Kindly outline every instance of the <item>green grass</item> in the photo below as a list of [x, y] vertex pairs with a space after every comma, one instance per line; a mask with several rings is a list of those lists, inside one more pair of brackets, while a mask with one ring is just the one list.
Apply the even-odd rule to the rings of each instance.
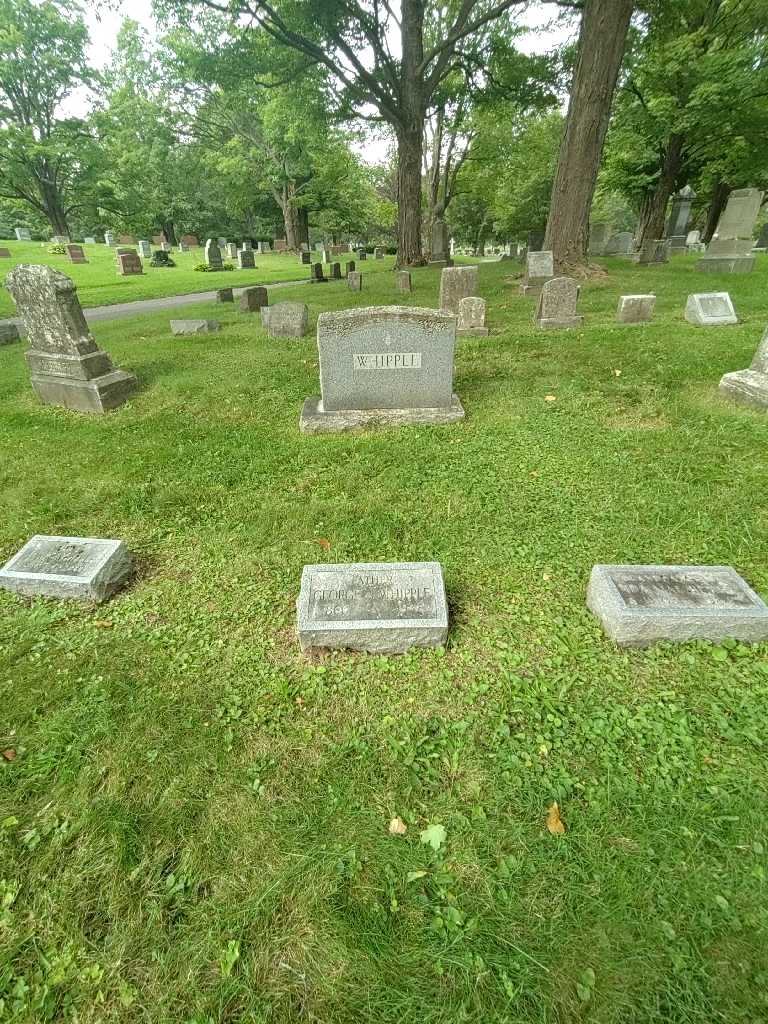
[[[709, 1024], [768, 1021], [767, 803], [768, 646], [696, 643], [620, 653], [604, 637], [583, 603], [594, 562], [727, 562], [768, 594], [768, 418], [721, 402], [715, 391], [721, 373], [748, 365], [764, 328], [768, 259], [749, 277], [706, 278], [684, 257], [657, 269], [606, 260], [610, 276], [582, 289], [583, 330], [539, 333], [531, 324], [534, 305], [506, 282], [510, 263], [480, 267], [493, 336], [459, 342], [455, 384], [468, 415], [462, 424], [311, 438], [297, 433], [301, 402], [318, 391], [316, 343], [269, 341], [254, 317], [206, 304], [198, 312], [224, 320], [215, 337], [172, 338], [166, 314], [95, 326], [94, 335], [119, 365], [137, 372], [142, 388], [130, 405], [96, 420], [37, 405], [18, 345], [0, 349], [0, 561], [36, 532], [125, 538], [138, 561], [138, 579], [101, 609], [0, 594], [0, 742], [18, 755], [0, 766], [0, 1020], [100, 1022], [482, 1024]], [[317, 561], [430, 560], [444, 564], [452, 625], [447, 649], [387, 658], [335, 653], [306, 662], [297, 650], [294, 605], [303, 564]], [[391, 277], [379, 273], [355, 296], [339, 285], [283, 291], [319, 310], [395, 301]], [[703, 330], [681, 319], [687, 293], [727, 287], [742, 323]], [[648, 291], [659, 296], [654, 324], [627, 328], [613, 323], [618, 294]], [[416, 272], [413, 303], [435, 305], [439, 274]], [[546, 832], [544, 813], [556, 798], [568, 828], [564, 838]], [[419, 839], [435, 823], [447, 833], [437, 852]], [[395, 814], [409, 826], [405, 837], [387, 834]]]
[[[151, 268], [148, 260], [143, 260], [145, 274], [123, 277], [118, 275], [115, 263], [115, 250], [102, 245], [84, 246], [89, 264], [77, 265], [70, 263], [66, 256], [48, 254], [49, 243], [0, 241], [0, 246], [10, 249], [11, 259], [0, 259], [0, 285], [16, 263], [41, 263], [56, 267], [72, 278], [78, 287], [78, 296], [84, 308], [211, 290], [221, 287], [242, 286], [309, 279], [309, 267], [301, 265], [295, 254], [255, 254], [257, 269], [203, 274], [193, 269], [205, 259], [202, 247], [187, 253], [173, 252], [172, 257], [177, 264], [175, 268]], [[376, 262], [370, 255], [362, 269], [369, 274], [392, 268], [392, 256]], [[0, 318], [12, 316], [16, 310], [8, 292], [0, 286]], [[345, 257], [339, 257], [343, 269]]]

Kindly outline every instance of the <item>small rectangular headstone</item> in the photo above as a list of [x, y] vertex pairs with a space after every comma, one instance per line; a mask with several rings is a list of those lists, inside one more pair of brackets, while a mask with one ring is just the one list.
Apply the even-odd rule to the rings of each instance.
[[655, 307], [656, 296], [652, 294], [645, 294], [641, 295], [631, 295], [621, 296], [619, 300], [616, 318], [618, 323], [631, 324], [647, 323], [652, 320]]
[[138, 251], [141, 256], [145, 258], [151, 258], [151, 245], [149, 240], [139, 240], [137, 244], [138, 246]]
[[306, 335], [308, 327], [308, 309], [305, 304], [296, 302], [280, 302], [268, 307], [266, 328], [270, 338], [301, 338]]
[[238, 248], [236, 243], [227, 243], [225, 247], [226, 255], [229, 260], [236, 260], [238, 253]]
[[304, 567], [297, 607], [297, 629], [301, 650], [306, 651], [316, 648], [345, 649], [378, 654], [398, 654], [415, 647], [438, 647], [446, 642], [448, 630], [448, 611], [442, 569], [438, 562], [416, 563], [364, 563], [308, 565]]
[[117, 243], [117, 239], [113, 232], [105, 231], [105, 245], [109, 247], [115, 247]]
[[96, 238], [93, 236], [86, 236], [84, 239], [84, 244], [89, 245], [93, 245], [97, 244], [96, 242]]
[[520, 289], [522, 294], [538, 293], [546, 282], [554, 276], [554, 257], [552, 251], [530, 251], [526, 252], [526, 271]]
[[0, 346], [13, 343], [20, 340], [20, 334], [17, 325], [10, 323], [0, 323]]
[[238, 268], [241, 269], [255, 269], [255, 255], [252, 249], [243, 249], [238, 252], [237, 256]]
[[536, 317], [536, 322], [539, 327], [545, 329], [566, 329], [581, 326], [584, 317], [576, 314], [577, 303], [579, 295], [579, 287], [574, 279], [566, 276], [559, 276], [544, 282], [539, 299]]
[[346, 262], [345, 269], [345, 276], [348, 276], [350, 272], [354, 272], [356, 269], [356, 264], [354, 260], [350, 260]]
[[64, 599], [78, 599], [101, 603], [123, 586], [132, 574], [132, 561], [124, 543], [118, 540], [36, 535], [0, 570], [0, 587], [29, 597], [42, 596]]
[[273, 244], [274, 252], [283, 252], [287, 251], [288, 247], [287, 240], [285, 239], [275, 239]]
[[587, 606], [600, 620], [607, 635], [620, 646], [644, 646], [657, 641], [685, 641], [695, 639], [718, 641], [729, 638], [755, 642], [768, 639], [768, 608], [762, 600], [730, 566], [598, 565], [593, 568], [587, 594]]
[[341, 280], [342, 278], [341, 265], [338, 261], [331, 264], [330, 270], [331, 270], [330, 276], [332, 280]]
[[219, 332], [220, 328], [220, 323], [214, 320], [196, 319], [178, 319], [170, 321], [171, 331], [174, 336], [194, 335]]
[[395, 278], [397, 291], [401, 293], [412, 293], [412, 279], [410, 271], [398, 271]]
[[383, 247], [375, 247], [374, 252], [374, 259], [379, 260], [383, 260], [385, 256], [385, 251]]
[[0, 258], [11, 258], [11, 253], [9, 249], [4, 247], [0, 247]]
[[300, 257], [300, 261], [301, 265], [311, 266], [312, 262], [312, 255], [310, 251], [306, 250], [302, 250]]
[[205, 262], [212, 270], [219, 271], [223, 269], [223, 264], [220, 247], [213, 239], [208, 239], [205, 245], [204, 254]]
[[121, 276], [139, 275], [143, 274], [143, 266], [139, 255], [135, 252], [127, 252], [125, 253], [119, 253], [117, 257], [118, 263], [118, 271]]
[[323, 264], [319, 262], [311, 264], [310, 283], [327, 283], [327, 279], [324, 274], [323, 268]]
[[349, 271], [347, 275], [347, 282], [349, 290], [358, 292], [362, 290], [363, 276], [362, 272], [356, 271]]
[[702, 294], [693, 294], [688, 297], [685, 312], [685, 319], [690, 323], [701, 326], [710, 326], [736, 324], [738, 320], [732, 302], [728, 293], [706, 293]]
[[364, 248], [357, 251], [357, 255], [358, 261], [367, 261], [367, 252]]
[[67, 251], [67, 255], [70, 262], [76, 264], [84, 264], [88, 263], [83, 247], [77, 244], [67, 244], [65, 247]]
[[16, 239], [20, 241], [31, 241], [31, 233], [29, 229], [25, 227], [17, 227], [14, 229], [15, 233]]
[[240, 310], [244, 312], [257, 312], [269, 305], [267, 288], [262, 286], [247, 287], [240, 293]]
[[216, 291], [216, 301], [219, 303], [234, 303], [234, 293], [232, 287], [228, 288], [221, 288]]
[[478, 266], [461, 266], [459, 267], [445, 267], [441, 273], [439, 300], [440, 310], [458, 315], [459, 303], [462, 298], [477, 295], [478, 287]]
[[459, 303], [458, 319], [458, 327], [457, 332], [459, 336], [470, 337], [475, 336], [485, 337], [489, 335], [489, 330], [486, 324], [486, 300], [480, 297], [470, 296], [461, 299]]

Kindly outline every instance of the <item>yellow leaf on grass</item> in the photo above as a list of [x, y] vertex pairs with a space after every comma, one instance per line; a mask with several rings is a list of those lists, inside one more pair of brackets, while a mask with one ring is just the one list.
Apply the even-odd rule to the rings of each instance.
[[389, 828], [389, 833], [392, 835], [403, 835], [407, 832], [407, 827], [400, 817], [395, 817], [390, 821]]
[[546, 819], [546, 826], [549, 832], [554, 835], [564, 835], [566, 830], [560, 815], [560, 809], [558, 804], [555, 800], [548, 809]]
[[319, 545], [324, 551], [329, 551], [331, 547], [330, 542], [325, 538], [318, 538], [316, 541]]
[[544, 400], [548, 402], [555, 402], [557, 399], [555, 395], [544, 395]]

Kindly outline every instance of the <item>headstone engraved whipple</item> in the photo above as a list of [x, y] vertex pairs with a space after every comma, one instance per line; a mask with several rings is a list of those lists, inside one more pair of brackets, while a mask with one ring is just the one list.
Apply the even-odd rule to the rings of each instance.
[[303, 433], [323, 433], [338, 432], [375, 423], [398, 425], [413, 423], [441, 424], [454, 422], [465, 417], [459, 398], [453, 392], [453, 363], [457, 320], [452, 314], [415, 307], [388, 306], [353, 309], [321, 314], [318, 319], [317, 338], [320, 363], [321, 398], [307, 398], [299, 422]]
[[25, 358], [31, 371], [31, 383], [41, 402], [84, 412], [101, 413], [121, 405], [137, 387], [135, 375], [114, 368], [109, 355], [98, 348], [87, 327], [73, 281], [64, 274], [48, 266], [21, 264], [7, 276], [6, 285], [14, 300], [25, 327], [30, 345]]
[[728, 638], [755, 642], [768, 639], [768, 607], [733, 568], [726, 566], [598, 565], [593, 568], [587, 594], [587, 606], [600, 620], [607, 635], [620, 646], [644, 646], [657, 641], [684, 641], [693, 639], [722, 640]]
[[732, 303], [728, 293], [706, 293], [689, 295], [685, 311], [685, 319], [690, 323], [701, 326], [712, 326], [736, 324], [738, 320]]
[[767, 329], [757, 350], [750, 367], [747, 369], [726, 374], [722, 377], [719, 387], [720, 394], [740, 404], [763, 411], [768, 410], [768, 329]]
[[132, 572], [132, 561], [124, 543], [118, 540], [36, 535], [0, 570], [0, 587], [27, 596], [43, 596], [87, 600], [99, 603], [107, 599], [127, 581]]
[[365, 563], [306, 565], [303, 570], [300, 594], [297, 603], [297, 629], [301, 648], [305, 651], [315, 648], [346, 649], [381, 654], [403, 653], [413, 647], [435, 647], [446, 643], [448, 628], [448, 613], [442, 569], [437, 562], [421, 563]]

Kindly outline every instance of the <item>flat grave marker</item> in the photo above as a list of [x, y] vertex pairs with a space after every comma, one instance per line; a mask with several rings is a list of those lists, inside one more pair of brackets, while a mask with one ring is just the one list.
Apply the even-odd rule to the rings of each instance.
[[690, 323], [701, 326], [712, 326], [736, 324], [738, 320], [732, 302], [728, 293], [705, 293], [701, 294], [692, 294], [688, 298], [685, 310], [685, 319]]
[[214, 320], [198, 319], [177, 319], [170, 321], [171, 331], [174, 336], [195, 335], [218, 332], [221, 326], [219, 322]]
[[656, 296], [651, 294], [620, 296], [616, 316], [617, 322], [625, 324], [637, 324], [646, 323], [652, 320], [655, 307]]
[[78, 599], [100, 603], [106, 600], [126, 583], [133, 571], [132, 561], [124, 543], [120, 540], [36, 535], [0, 570], [0, 587], [25, 596], [45, 596], [63, 599]]
[[719, 390], [721, 395], [738, 403], [760, 411], [768, 411], [768, 330], [767, 328], [749, 368], [725, 374], [720, 381]]

